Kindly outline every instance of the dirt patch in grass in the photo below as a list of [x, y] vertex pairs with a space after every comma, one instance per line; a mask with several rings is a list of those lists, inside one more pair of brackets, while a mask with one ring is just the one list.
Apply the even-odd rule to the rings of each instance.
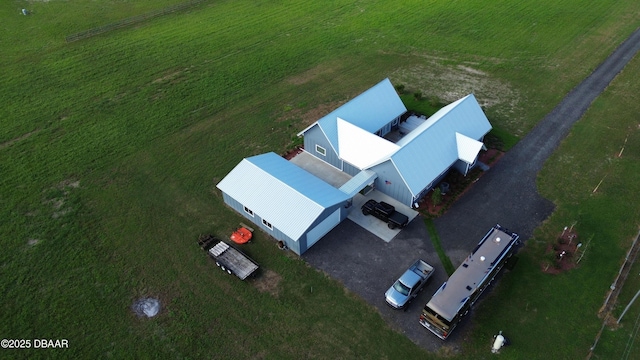
[[566, 229], [559, 235], [554, 243], [548, 245], [545, 251], [545, 259], [541, 264], [542, 271], [549, 274], [557, 274], [568, 271], [578, 266], [578, 258], [577, 253], [579, 246], [578, 235], [573, 227], [572, 229]]
[[26, 139], [41, 130], [38, 129], [27, 133], [15, 138], [2, 143], [0, 143], [0, 150], [4, 149], [18, 142]]
[[282, 279], [282, 277], [277, 273], [271, 270], [267, 270], [263, 272], [264, 273], [253, 281], [253, 285], [261, 292], [267, 292], [276, 297], [279, 295], [280, 287], [279, 285]]
[[68, 179], [63, 181], [57, 186], [62, 189], [69, 188], [73, 188], [75, 189], [80, 187], [80, 181], [78, 180], [72, 179]]
[[302, 146], [296, 146], [296, 147], [287, 151], [283, 156], [286, 160], [290, 160], [296, 156], [304, 151], [304, 147]]
[[302, 123], [299, 130], [301, 130], [328, 114], [337, 108], [345, 103], [347, 101], [337, 101], [328, 103], [321, 104], [311, 109], [301, 108], [289, 109], [283, 114], [277, 117], [276, 121], [281, 122], [296, 119], [300, 119]]
[[437, 356], [444, 358], [451, 358], [459, 354], [459, 349], [457, 349], [452, 345], [443, 345], [437, 352]]
[[188, 69], [187, 67], [187, 69], [170, 72], [160, 77], [153, 80], [152, 83], [155, 84], [167, 82], [172, 82], [181, 76], [184, 71]]
[[321, 64], [304, 72], [288, 78], [286, 81], [287, 82], [294, 85], [301, 85], [309, 82], [321, 76], [322, 76], [334, 73], [339, 69], [339, 66], [325, 63], [321, 63]]
[[513, 123], [517, 124], [521, 122], [522, 112], [523, 95], [509, 84], [481, 70], [474, 68], [472, 63], [460, 64], [447, 64], [447, 60], [434, 57], [425, 57], [425, 64], [398, 69], [390, 76], [394, 85], [404, 85], [407, 90], [413, 92], [420, 92], [426, 97], [436, 99], [444, 103], [449, 103], [457, 100], [469, 94], [474, 94], [480, 105], [484, 108], [491, 109], [493, 113], [508, 123]]
[[80, 187], [80, 180], [68, 179], [59, 183], [58, 185], [43, 191], [43, 197], [42, 204], [45, 205], [50, 206], [53, 211], [52, 218], [58, 218], [71, 212], [73, 208], [65, 208], [64, 206], [72, 190]]

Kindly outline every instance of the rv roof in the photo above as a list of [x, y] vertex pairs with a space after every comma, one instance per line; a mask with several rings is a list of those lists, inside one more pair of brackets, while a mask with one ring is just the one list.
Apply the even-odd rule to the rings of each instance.
[[464, 305], [468, 299], [485, 280], [486, 275], [490, 273], [496, 262], [507, 248], [511, 247], [516, 238], [512, 235], [505, 232], [494, 226], [480, 242], [476, 248], [464, 261], [461, 265], [450, 277], [446, 284], [445, 289], [434, 295], [427, 305], [450, 322], [457, 313], [462, 305]]

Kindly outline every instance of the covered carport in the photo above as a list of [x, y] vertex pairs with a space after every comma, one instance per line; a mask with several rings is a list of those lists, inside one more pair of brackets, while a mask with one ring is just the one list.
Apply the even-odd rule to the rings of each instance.
[[362, 213], [361, 208], [364, 203], [370, 199], [373, 199], [379, 202], [383, 201], [394, 206], [397, 211], [407, 216], [410, 222], [419, 214], [416, 211], [383, 193], [374, 189], [368, 195], [356, 194], [353, 200], [353, 204], [347, 218], [376, 236], [386, 242], [390, 242], [403, 229], [389, 229], [386, 223], [370, 215], [366, 216]]

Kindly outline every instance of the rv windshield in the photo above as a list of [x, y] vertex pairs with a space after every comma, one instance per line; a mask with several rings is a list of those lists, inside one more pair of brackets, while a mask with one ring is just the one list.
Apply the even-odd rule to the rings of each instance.
[[428, 321], [436, 325], [440, 328], [447, 329], [451, 326], [451, 322], [445, 319], [440, 315], [428, 306], [424, 306], [426, 307], [423, 310], [423, 315], [427, 316]]

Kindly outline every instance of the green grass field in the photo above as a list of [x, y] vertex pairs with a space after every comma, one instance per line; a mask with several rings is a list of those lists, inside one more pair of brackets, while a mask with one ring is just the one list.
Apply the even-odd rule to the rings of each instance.
[[[8, 339], [69, 339], [68, 350], [0, 350], [0, 358], [40, 357], [79, 358], [380, 358], [385, 359], [438, 357], [424, 352], [383, 321], [376, 310], [294, 256], [284, 255], [260, 232], [248, 251], [264, 268], [259, 279], [243, 283], [217, 270], [195, 244], [198, 233], [228, 234], [241, 218], [225, 207], [215, 185], [241, 158], [268, 151], [282, 152], [292, 145], [294, 134], [336, 106], [385, 78], [444, 103], [474, 91], [498, 131], [521, 137], [639, 25], [640, 4], [636, 1], [494, 1], [490, 2], [358, 1], [205, 1], [190, 9], [73, 43], [65, 43], [65, 36], [180, 3], [175, 0], [141, 1], [11, 1], [0, 4], [0, 85], [0, 241], [5, 249], [0, 255], [0, 336]], [[583, 119], [540, 174], [540, 190], [559, 207], [529, 242], [517, 265], [475, 312], [472, 337], [457, 358], [488, 357], [489, 337], [507, 322], [514, 345], [503, 352], [506, 358], [580, 358], [585, 356], [602, 322], [595, 315], [638, 227], [638, 164], [637, 83], [640, 67], [636, 58]], [[538, 266], [545, 244], [561, 227], [574, 222], [582, 238], [593, 238], [579, 268], [555, 278], [541, 273]], [[637, 304], [617, 331], [606, 331], [595, 353], [600, 358], [621, 357], [639, 311]], [[130, 310], [134, 300], [143, 296], [157, 296], [165, 306], [157, 318], [140, 320]], [[639, 282], [630, 278], [630, 289], [623, 292], [621, 302], [631, 299]], [[623, 157], [616, 156], [627, 138]], [[32, 12], [28, 17], [19, 13], [23, 7]], [[598, 192], [590, 192], [603, 179]]]
[[[511, 339], [519, 348], [508, 348], [502, 353], [519, 359], [523, 353], [532, 354], [544, 347], [544, 357], [574, 359], [586, 357], [603, 322], [597, 315], [605, 300], [609, 287], [615, 279], [629, 247], [638, 234], [638, 223], [640, 208], [637, 203], [639, 167], [640, 125], [634, 116], [640, 109], [635, 96], [640, 87], [633, 79], [640, 75], [640, 60], [636, 57], [576, 125], [569, 136], [547, 163], [540, 175], [538, 183], [542, 194], [557, 203], [556, 211], [528, 243], [515, 269], [503, 278], [499, 287], [477, 311], [475, 334], [485, 339], [499, 328], [508, 328], [516, 334]], [[640, 306], [638, 301], [626, 315], [619, 330], [607, 326], [592, 356], [597, 359], [636, 359], [640, 338], [638, 333]], [[543, 274], [540, 270], [545, 259], [545, 247], [557, 238], [565, 226], [573, 226], [578, 230], [578, 241], [583, 244], [576, 256], [580, 261], [579, 266], [567, 273], [556, 275]], [[616, 319], [640, 287], [640, 268], [637, 262], [629, 276], [612, 316]]]

